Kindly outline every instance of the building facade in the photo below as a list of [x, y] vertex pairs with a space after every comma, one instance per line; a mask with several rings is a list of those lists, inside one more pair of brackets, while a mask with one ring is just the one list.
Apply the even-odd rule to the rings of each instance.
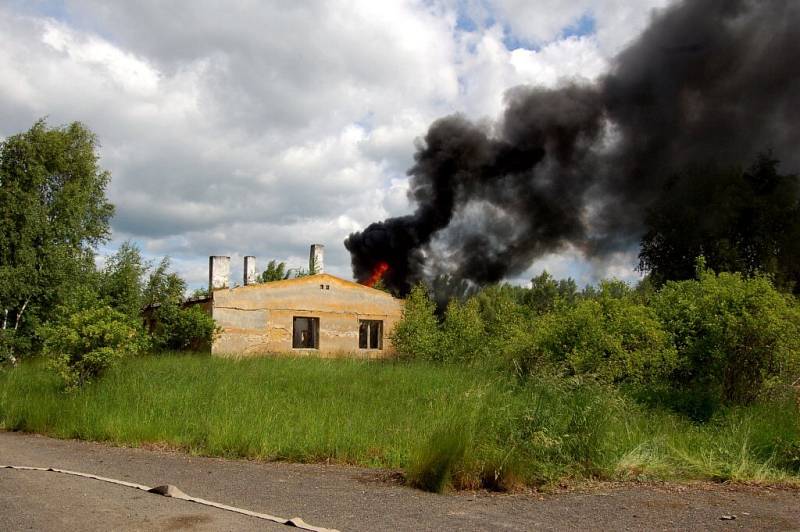
[[[390, 335], [402, 312], [402, 301], [385, 292], [323, 273], [319, 273], [297, 278], [264, 283], [253, 283], [254, 257], [247, 256], [244, 265], [244, 286], [230, 288], [226, 286], [230, 259], [226, 257], [210, 257], [210, 298], [196, 303], [204, 304], [221, 329], [211, 348], [213, 355], [246, 356], [274, 353], [291, 353], [299, 355], [337, 357], [382, 358], [394, 355]], [[322, 270], [322, 246], [314, 245], [311, 250], [312, 271]]]

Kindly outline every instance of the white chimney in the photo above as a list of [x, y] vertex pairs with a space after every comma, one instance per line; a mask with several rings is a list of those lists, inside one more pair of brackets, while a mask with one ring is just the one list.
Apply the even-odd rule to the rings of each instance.
[[321, 244], [312, 244], [310, 248], [309, 267], [309, 271], [317, 273], [317, 274], [324, 273], [324, 246]]
[[227, 288], [230, 271], [230, 256], [209, 256], [209, 290], [212, 291], [216, 289]]
[[257, 280], [256, 267], [256, 256], [245, 256], [244, 261], [243, 284], [246, 285], [256, 284]]

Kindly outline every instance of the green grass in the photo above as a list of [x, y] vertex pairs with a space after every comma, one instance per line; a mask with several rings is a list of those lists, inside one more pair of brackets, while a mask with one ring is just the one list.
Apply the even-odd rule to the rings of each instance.
[[199, 355], [163, 355], [128, 359], [98, 381], [70, 394], [62, 391], [57, 379], [36, 361], [0, 373], [0, 424], [4, 429], [37, 432], [61, 438], [77, 438], [129, 445], [160, 444], [204, 455], [307, 462], [324, 461], [403, 469], [412, 485], [439, 492], [447, 487], [503, 489], [586, 479], [701, 479], [800, 484], [800, 414], [791, 398], [745, 408], [720, 411], [706, 423], [696, 423], [665, 410], [642, 406], [612, 389], [594, 384], [543, 379], [520, 384], [509, 376], [488, 371], [420, 363], [288, 358], [225, 359]]

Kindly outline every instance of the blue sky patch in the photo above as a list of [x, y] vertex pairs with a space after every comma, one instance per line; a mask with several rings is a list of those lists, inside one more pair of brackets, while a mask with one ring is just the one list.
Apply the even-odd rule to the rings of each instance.
[[[482, 28], [490, 27], [496, 24], [501, 24], [503, 28], [503, 42], [507, 50], [524, 49], [539, 51], [547, 42], [538, 42], [516, 35], [508, 23], [495, 18], [490, 5], [484, 2], [480, 4], [486, 17], [482, 20], [476, 20], [473, 13], [469, 12], [468, 5], [464, 2], [459, 2], [457, 6], [457, 17], [455, 30], [463, 32], [475, 32]], [[587, 11], [559, 32], [555, 40], [573, 37], [582, 37], [596, 33], [596, 18], [591, 11]]]
[[561, 33], [561, 38], [576, 37], [580, 37], [596, 33], [596, 19], [592, 12], [586, 12], [573, 24], [565, 28]]

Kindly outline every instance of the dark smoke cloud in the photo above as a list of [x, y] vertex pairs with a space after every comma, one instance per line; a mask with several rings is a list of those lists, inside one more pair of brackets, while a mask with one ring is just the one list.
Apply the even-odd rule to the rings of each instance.
[[573, 84], [556, 89], [518, 87], [507, 92], [505, 112], [495, 125], [478, 125], [457, 114], [435, 121], [419, 145], [410, 173], [410, 196], [417, 206], [414, 214], [377, 222], [345, 239], [357, 280], [368, 279], [377, 263], [386, 261], [390, 267], [384, 282], [399, 295], [440, 265], [426, 263], [434, 240], [456, 277], [484, 285], [525, 270], [536, 258], [571, 244], [593, 259], [633, 246], [641, 235], [644, 210], [660, 191], [667, 176], [693, 163], [745, 164], [759, 152], [770, 148], [791, 172], [800, 166], [797, 131], [800, 103], [800, 0], [687, 0], [662, 11], [636, 41], [614, 59], [610, 72], [594, 85]]

